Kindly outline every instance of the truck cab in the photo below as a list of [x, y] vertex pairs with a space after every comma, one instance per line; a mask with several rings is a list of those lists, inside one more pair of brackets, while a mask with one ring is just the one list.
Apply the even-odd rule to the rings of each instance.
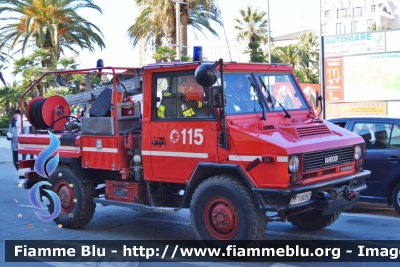
[[[328, 226], [338, 218], [341, 211], [349, 209], [356, 203], [360, 191], [366, 189], [365, 180], [371, 172], [362, 169], [364, 142], [361, 137], [318, 117], [304, 95], [291, 67], [286, 65], [225, 62], [221, 60], [214, 62], [171, 62], [130, 69], [107, 67], [100, 69], [61, 71], [56, 74], [86, 76], [87, 92], [65, 98], [54, 96], [44, 100], [40, 97], [30, 100], [26, 110], [34, 130], [19, 137], [20, 153], [39, 155], [50, 146], [53, 134], [60, 142], [56, 151], [59, 163], [52, 173], [38, 172], [44, 164], [43, 160], [28, 160], [19, 162], [23, 167], [35, 167], [35, 171], [27, 171], [25, 187], [29, 189], [42, 180], [50, 183], [47, 188], [53, 190], [61, 199], [60, 214], [53, 220], [69, 228], [80, 228], [90, 222], [95, 211], [96, 203], [129, 207], [135, 210], [175, 212], [183, 208], [190, 208], [193, 231], [198, 239], [243, 240], [264, 239], [267, 222], [287, 220], [300, 229], [313, 230]], [[111, 84], [95, 89], [90, 88], [90, 76], [109, 75]], [[85, 104], [86, 110], [80, 119], [70, 117], [70, 105]], [[52, 200], [48, 210], [53, 213], [56, 204]], [[21, 105], [28, 92], [34, 88], [34, 83], [21, 98]], [[273, 212], [273, 216], [267, 216], [267, 212]], [[70, 213], [79, 215], [71, 218]]]

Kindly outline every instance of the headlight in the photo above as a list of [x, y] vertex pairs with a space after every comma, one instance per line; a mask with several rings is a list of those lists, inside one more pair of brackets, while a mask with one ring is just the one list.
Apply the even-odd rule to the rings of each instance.
[[299, 160], [297, 156], [291, 156], [289, 160], [289, 171], [292, 173], [294, 173], [298, 171], [299, 167]]
[[355, 146], [354, 158], [357, 160], [359, 160], [361, 158], [362, 154], [362, 150], [360, 146], [358, 145]]

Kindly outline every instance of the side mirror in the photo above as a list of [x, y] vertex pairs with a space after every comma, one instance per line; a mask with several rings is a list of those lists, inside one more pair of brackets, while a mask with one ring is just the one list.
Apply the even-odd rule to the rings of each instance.
[[223, 99], [222, 88], [219, 86], [214, 86], [210, 88], [210, 94], [211, 96], [210, 101], [211, 105], [215, 108], [221, 108], [223, 105], [224, 104]]
[[321, 95], [320, 97], [317, 90], [316, 92], [316, 109], [319, 105], [319, 103], [320, 101], [322, 105], [322, 100], [323, 100]]
[[195, 78], [196, 82], [202, 86], [207, 87], [209, 87], [213, 85], [217, 82], [218, 76], [218, 72], [216, 68], [215, 64], [203, 64], [198, 67], [197, 68], [195, 72]]

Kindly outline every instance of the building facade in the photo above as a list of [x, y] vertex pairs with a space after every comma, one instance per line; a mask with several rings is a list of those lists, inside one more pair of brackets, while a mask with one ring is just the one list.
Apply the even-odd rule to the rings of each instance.
[[400, 29], [400, 0], [321, 0], [321, 32], [322, 36], [337, 35], [341, 35], [353, 33], [364, 32], [375, 30]]
[[307, 34], [311, 33], [315, 36], [319, 36], [317, 30], [315, 29], [311, 29], [313, 30], [305, 30], [291, 33], [275, 37], [273, 37], [274, 43], [273, 41], [272, 48], [279, 47], [290, 45], [294, 45], [298, 44], [298, 39], [297, 39], [300, 35], [305, 33]]
[[222, 41], [207, 44], [203, 46], [203, 59], [209, 61], [213, 61], [217, 60], [221, 57], [224, 61], [243, 62], [249, 62], [250, 58], [248, 53], [244, 53], [248, 48], [248, 42], [241, 42], [234, 40], [228, 40], [229, 47], [226, 42]]

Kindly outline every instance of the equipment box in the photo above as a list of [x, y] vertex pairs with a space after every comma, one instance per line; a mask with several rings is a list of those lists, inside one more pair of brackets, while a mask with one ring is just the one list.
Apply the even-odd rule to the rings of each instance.
[[146, 196], [145, 184], [121, 181], [106, 180], [106, 199], [111, 200], [127, 202], [134, 203], [144, 203]]

